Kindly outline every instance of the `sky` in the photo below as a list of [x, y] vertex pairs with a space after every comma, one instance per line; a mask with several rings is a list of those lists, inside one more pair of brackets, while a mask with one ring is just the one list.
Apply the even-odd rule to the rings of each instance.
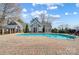
[[67, 24], [71, 27], [73, 27], [79, 25], [79, 4], [77, 3], [45, 3], [47, 4], [43, 3], [21, 3], [20, 5], [22, 9], [21, 16], [21, 17], [25, 23], [31, 23], [29, 22], [33, 19], [32, 18], [36, 17], [41, 13], [45, 13], [47, 15], [52, 16], [52, 22], [51, 20], [52, 26], [53, 28], [58, 27], [58, 26], [63, 24]]

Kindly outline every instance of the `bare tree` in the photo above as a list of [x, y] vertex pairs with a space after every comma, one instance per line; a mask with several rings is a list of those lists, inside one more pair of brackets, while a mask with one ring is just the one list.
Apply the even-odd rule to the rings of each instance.
[[50, 22], [48, 23], [53, 23], [51, 22], [60, 18], [59, 16], [51, 15], [43, 13], [42, 12], [39, 16], [40, 20], [44, 22], [45, 21]]
[[9, 19], [13, 18], [17, 18], [13, 20], [16, 20], [18, 17], [19, 19], [19, 17], [21, 10], [19, 6], [17, 4], [13, 3], [1, 3], [0, 6], [0, 24], [1, 26], [5, 24], [7, 20], [7, 19], [11, 18]]
[[75, 26], [74, 29], [77, 31], [79, 31], [79, 26]]
[[46, 17], [47, 16], [43, 13], [42, 12], [39, 16], [40, 19], [43, 23], [45, 21]]
[[61, 26], [60, 24], [58, 28], [63, 30], [66, 29], [64, 30], [70, 29], [68, 24], [61, 24]]

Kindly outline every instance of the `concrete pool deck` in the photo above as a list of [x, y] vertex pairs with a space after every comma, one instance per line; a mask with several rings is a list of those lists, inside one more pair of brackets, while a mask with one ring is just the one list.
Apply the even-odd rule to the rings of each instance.
[[73, 40], [62, 40], [54, 39], [46, 37], [21, 37], [23, 36], [19, 37], [21, 36], [16, 36], [16, 34], [10, 34], [6, 35], [0, 35], [0, 55], [79, 55], [79, 39], [78, 38]]

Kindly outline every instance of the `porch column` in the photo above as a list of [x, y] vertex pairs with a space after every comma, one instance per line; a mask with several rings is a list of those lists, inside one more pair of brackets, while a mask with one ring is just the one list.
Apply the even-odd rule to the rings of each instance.
[[11, 33], [13, 33], [13, 29], [11, 29]]
[[14, 29], [14, 33], [16, 33], [16, 29]]
[[4, 29], [2, 27], [2, 36], [4, 33]]
[[0, 30], [0, 35], [1, 33], [1, 28]]
[[11, 34], [11, 29], [9, 29], [9, 33]]

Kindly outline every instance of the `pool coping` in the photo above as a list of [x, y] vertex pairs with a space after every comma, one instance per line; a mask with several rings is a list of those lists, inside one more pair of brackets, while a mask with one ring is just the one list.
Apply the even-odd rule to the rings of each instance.
[[[75, 34], [70, 34], [58, 33], [18, 33], [15, 35], [20, 34], [60, 34], [64, 35], [75, 36], [75, 38], [74, 39], [70, 39], [70, 40], [74, 40], [78, 38], [79, 38], [79, 36], [73, 35]], [[45, 37], [47, 37], [46, 35]], [[41, 35], [41, 37], [42, 37], [42, 36]], [[48, 36], [48, 38], [49, 38], [49, 37]], [[68, 40], [69, 40], [69, 39], [68, 38]]]

